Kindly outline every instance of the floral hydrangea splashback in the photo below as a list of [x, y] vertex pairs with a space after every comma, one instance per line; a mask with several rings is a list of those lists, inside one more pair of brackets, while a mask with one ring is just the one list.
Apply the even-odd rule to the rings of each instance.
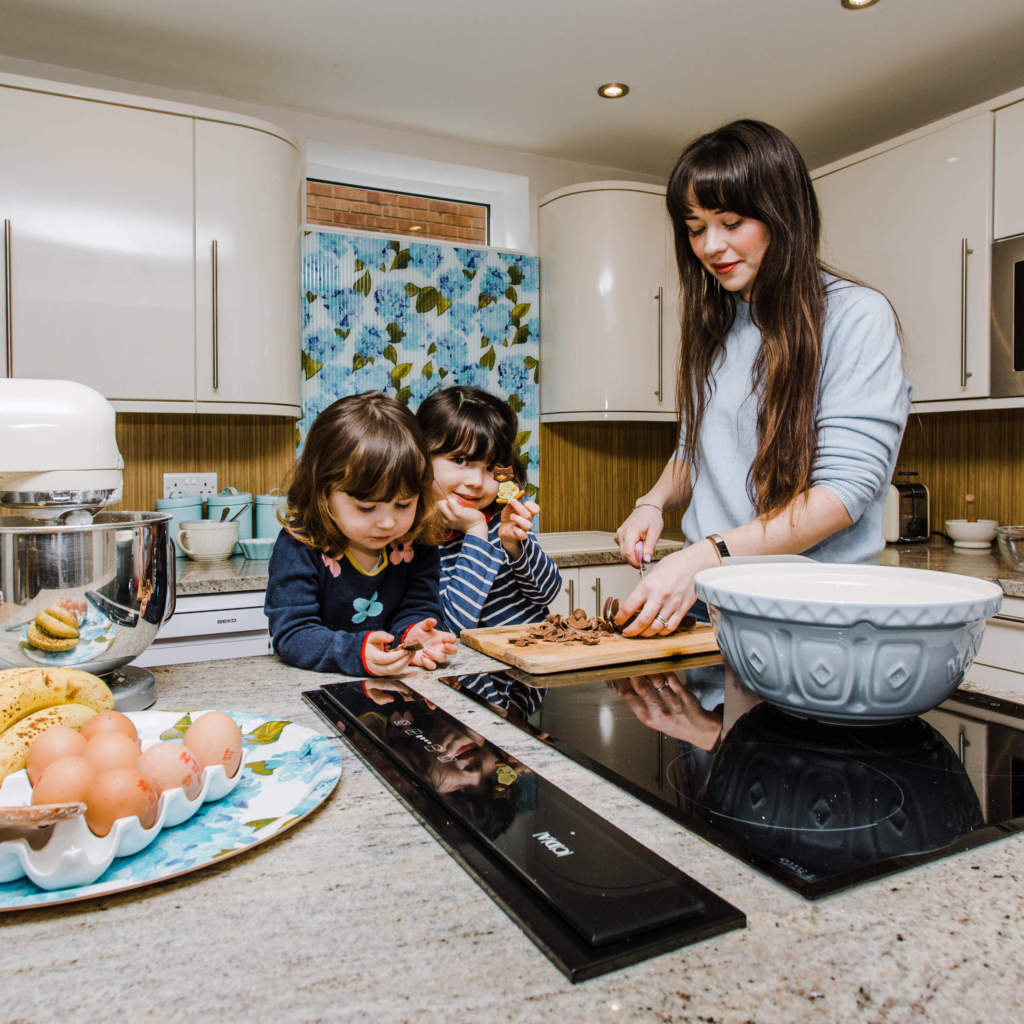
[[340, 396], [380, 389], [415, 409], [426, 396], [451, 384], [474, 384], [506, 399], [519, 415], [518, 450], [528, 469], [528, 495], [536, 495], [538, 479], [538, 395], [539, 279], [537, 258], [498, 250], [395, 239], [382, 235], [309, 229], [303, 239], [302, 417], [297, 425], [300, 448], [315, 417]]

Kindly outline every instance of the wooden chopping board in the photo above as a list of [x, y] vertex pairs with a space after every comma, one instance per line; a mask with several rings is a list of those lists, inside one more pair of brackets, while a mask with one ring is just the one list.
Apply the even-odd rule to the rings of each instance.
[[617, 634], [609, 635], [596, 645], [570, 644], [548, 641], [537, 641], [526, 647], [515, 646], [508, 642], [530, 627], [519, 625], [462, 630], [459, 638], [467, 646], [532, 674], [545, 674], [718, 651], [712, 626], [698, 623], [692, 630], [665, 637], [627, 638]]

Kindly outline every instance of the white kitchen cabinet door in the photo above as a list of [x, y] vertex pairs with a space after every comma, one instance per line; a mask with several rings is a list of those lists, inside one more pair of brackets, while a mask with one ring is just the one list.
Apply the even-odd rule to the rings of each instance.
[[194, 313], [191, 119], [17, 88], [0, 87], [0, 217], [9, 232], [12, 335], [8, 376], [71, 379], [92, 387], [111, 400], [192, 400], [194, 392]]
[[590, 615], [601, 615], [605, 601], [609, 598], [618, 598], [620, 602], [624, 601], [640, 582], [639, 571], [625, 563], [580, 567], [579, 572], [577, 606], [582, 608]]
[[815, 186], [822, 210], [825, 258], [828, 262], [885, 293], [899, 315], [904, 333], [907, 374], [914, 386], [914, 402], [986, 397], [989, 393], [990, 212], [992, 172], [992, 116], [986, 112], [842, 167], [817, 178]]
[[199, 119], [195, 120], [196, 277], [196, 351], [198, 411], [260, 412], [299, 415], [299, 246], [301, 170], [299, 153], [293, 146], [268, 133], [244, 127]]
[[993, 234], [996, 239], [1024, 234], [1024, 100], [995, 112], [994, 226]]
[[580, 607], [579, 568], [559, 568], [562, 579], [562, 587], [558, 595], [549, 607], [549, 613], [568, 617], [575, 608]]
[[572, 420], [671, 420], [675, 417], [673, 376], [678, 333], [675, 299], [679, 287], [674, 258], [666, 269], [666, 213], [663, 187], [627, 182], [586, 183], [553, 193], [541, 201], [539, 215], [541, 294], [540, 416], [545, 423]]

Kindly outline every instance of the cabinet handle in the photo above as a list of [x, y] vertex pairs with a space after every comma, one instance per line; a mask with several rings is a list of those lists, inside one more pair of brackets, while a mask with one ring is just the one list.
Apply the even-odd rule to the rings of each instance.
[[992, 617], [997, 620], [1019, 623], [1024, 623], [1024, 617], [1017, 616], [1010, 614], [1001, 612]]
[[213, 376], [212, 387], [215, 392], [219, 386], [219, 346], [218, 323], [218, 265], [217, 242], [214, 238], [211, 243], [211, 269], [212, 291], [212, 368]]
[[967, 744], [965, 734], [962, 728], [958, 731], [958, 757], [961, 763], [964, 764]]
[[663, 323], [664, 287], [660, 285], [654, 298], [658, 307], [658, 338], [657, 361], [658, 384], [654, 393], [660, 404], [663, 400], [663, 336], [664, 332]]
[[595, 617], [600, 616], [602, 612], [602, 595], [601, 578], [597, 577], [592, 588], [595, 594]]
[[12, 227], [10, 219], [4, 219], [4, 281], [5, 303], [5, 340], [6, 362], [6, 377], [13, 377], [13, 322], [12, 299], [13, 290], [12, 281]]
[[572, 578], [567, 580], [566, 592], [568, 596], [569, 612], [570, 616], [575, 609], [575, 582]]
[[961, 243], [961, 313], [960, 384], [961, 388], [966, 388], [968, 379], [973, 375], [967, 369], [967, 291], [968, 277], [967, 272], [968, 256], [974, 253], [968, 246], [968, 238], [962, 238]]

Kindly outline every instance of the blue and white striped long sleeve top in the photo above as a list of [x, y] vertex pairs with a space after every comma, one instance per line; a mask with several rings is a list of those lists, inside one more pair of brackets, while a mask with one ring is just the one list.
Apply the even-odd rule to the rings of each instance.
[[459, 535], [440, 545], [441, 578], [440, 593], [444, 627], [457, 634], [464, 629], [536, 622], [544, 619], [561, 586], [561, 576], [556, 565], [542, 549], [532, 533], [526, 536], [520, 558], [511, 563], [498, 537], [499, 517], [494, 516], [489, 524], [488, 539], [484, 541], [472, 535]]

